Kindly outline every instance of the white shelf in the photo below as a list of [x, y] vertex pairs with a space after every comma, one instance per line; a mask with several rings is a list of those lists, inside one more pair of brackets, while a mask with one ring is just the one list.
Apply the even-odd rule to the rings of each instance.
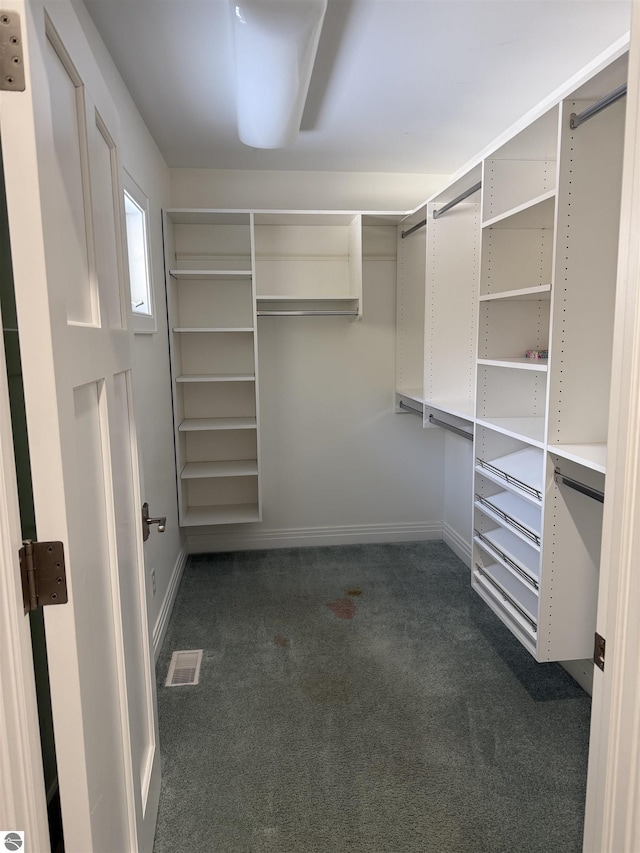
[[544, 448], [544, 441], [545, 421], [544, 417], [535, 417], [491, 418], [483, 417], [477, 419], [477, 424], [483, 426], [487, 427], [503, 434], [534, 445], [538, 447]]
[[172, 332], [179, 333], [253, 333], [254, 331], [253, 327], [174, 327]]
[[522, 204], [508, 210], [482, 223], [482, 228], [489, 228], [501, 225], [516, 228], [553, 228], [553, 204], [556, 194], [555, 189], [546, 192]]
[[[516, 495], [505, 491], [485, 498], [492, 506], [488, 506], [477, 498], [474, 505], [484, 514], [514, 533], [533, 547], [539, 548], [539, 542], [541, 535], [541, 510]], [[506, 520], [502, 514], [509, 517]]]
[[491, 583], [478, 572], [477, 568], [473, 574], [475, 590], [498, 616], [513, 631], [515, 627], [515, 633], [528, 650], [536, 657], [537, 632], [518, 610], [506, 600]]
[[183, 420], [179, 425], [179, 432], [209, 431], [230, 430], [257, 429], [257, 421], [255, 417], [240, 417], [241, 418], [195, 418]]
[[255, 374], [190, 374], [188, 375], [180, 375], [176, 377], [176, 382], [181, 383], [197, 383], [220, 382], [255, 382]]
[[426, 402], [424, 398], [424, 390], [415, 388], [413, 389], [397, 389], [396, 392], [397, 396], [412, 400], [418, 403], [423, 404]]
[[494, 563], [488, 566], [483, 566], [482, 569], [497, 586], [517, 605], [522, 608], [537, 626], [538, 608], [538, 595], [520, 580], [508, 569], [499, 563]]
[[566, 444], [548, 445], [548, 451], [561, 457], [579, 464], [590, 469], [601, 473], [606, 474], [607, 449], [607, 443], [592, 443], [590, 444]]
[[319, 303], [344, 302], [357, 302], [359, 297], [350, 295], [340, 296], [297, 296], [293, 295], [289, 296], [283, 295], [257, 295], [256, 299], [258, 303], [263, 302], [315, 302]]
[[202, 479], [226, 477], [253, 476], [258, 474], [257, 460], [232, 460], [230, 461], [208, 462], [190, 462], [186, 464], [181, 473], [181, 479]]
[[539, 585], [540, 569], [540, 553], [509, 530], [501, 526], [491, 531], [475, 535], [474, 540], [476, 544], [495, 559], [508, 565], [509, 561], [516, 564], [530, 579], [529, 583], [535, 588]]
[[454, 400], [430, 399], [425, 399], [424, 404], [429, 408], [437, 410], [463, 419], [472, 422], [474, 421], [474, 405], [472, 400]]
[[527, 301], [550, 300], [551, 294], [551, 284], [546, 284], [542, 285], [480, 295], [478, 301], [493, 301], [498, 300], [519, 301]]
[[512, 358], [498, 358], [478, 359], [478, 364], [487, 366], [491, 366], [533, 371], [544, 372], [548, 372], [548, 359], [535, 359], [523, 357], [516, 357]]
[[224, 280], [243, 279], [251, 279], [252, 275], [251, 270], [196, 270], [174, 269], [169, 271], [172, 277], [180, 281]]
[[182, 521], [183, 526], [199, 526], [256, 522], [261, 519], [258, 504], [237, 504], [236, 505], [206, 506], [189, 507], [183, 512]]
[[[509, 488], [537, 506], [541, 506], [542, 495], [544, 490], [543, 473], [543, 452], [537, 448], [529, 447], [501, 457], [482, 461], [496, 469], [496, 472], [484, 467], [479, 461], [476, 467], [477, 472], [487, 479], [505, 488]], [[537, 495], [530, 494], [523, 486], [535, 491]]]

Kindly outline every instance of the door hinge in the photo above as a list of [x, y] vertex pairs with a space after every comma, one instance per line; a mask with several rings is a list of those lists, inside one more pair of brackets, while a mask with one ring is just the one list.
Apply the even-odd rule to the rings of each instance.
[[62, 542], [41, 542], [25, 541], [19, 553], [22, 581], [24, 608], [25, 614], [47, 605], [63, 604], [68, 602], [65, 562]]
[[593, 659], [596, 666], [598, 666], [604, 672], [605, 658], [605, 650], [606, 642], [604, 638], [596, 632], [595, 634], [594, 653]]
[[23, 57], [23, 49], [19, 14], [12, 10], [6, 10], [0, 9], [0, 90], [15, 91], [25, 91], [25, 77]]

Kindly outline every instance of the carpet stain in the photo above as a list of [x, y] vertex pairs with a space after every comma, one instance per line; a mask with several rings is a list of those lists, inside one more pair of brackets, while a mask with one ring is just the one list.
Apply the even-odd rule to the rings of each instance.
[[361, 587], [350, 587], [347, 591], [347, 596], [352, 597], [362, 596], [363, 591]]
[[346, 597], [327, 603], [327, 606], [334, 614], [338, 618], [348, 620], [353, 619], [356, 613], [356, 607], [350, 598]]
[[274, 638], [275, 643], [282, 648], [287, 648], [291, 645], [289, 639], [277, 633]]

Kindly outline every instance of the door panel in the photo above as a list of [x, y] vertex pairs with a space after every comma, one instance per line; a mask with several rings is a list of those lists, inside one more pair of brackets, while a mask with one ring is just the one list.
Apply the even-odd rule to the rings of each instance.
[[112, 505], [106, 473], [110, 467], [105, 388], [101, 381], [74, 389], [74, 427], [73, 434], [77, 475], [85, 479], [85, 486], [73, 496], [75, 505], [70, 507], [75, 521], [69, 544], [68, 566], [73, 582], [72, 593], [77, 635], [87, 638], [100, 637], [100, 644], [90, 641], [78, 645], [78, 664], [86, 755], [85, 759], [94, 838], [111, 838], [113, 850], [129, 850], [127, 803], [124, 789], [119, 781], [125, 778], [123, 749], [114, 748], [121, 740], [121, 722], [115, 628], [113, 616], [115, 595], [109, 539]]
[[159, 760], [153, 664], [147, 616], [140, 515], [141, 497], [136, 434], [131, 389], [132, 333], [129, 327], [129, 292], [124, 263], [124, 207], [120, 181], [118, 116], [69, 0], [56, 0], [46, 11], [41, 0], [11, 0], [2, 7], [18, 10], [22, 18], [27, 92], [0, 93], [0, 132], [7, 176], [7, 191], [25, 391], [37, 529], [40, 539], [62, 539], [66, 551], [69, 604], [44, 610], [65, 844], [68, 853], [151, 851], [159, 796]]
[[119, 227], [119, 211], [122, 195], [118, 172], [118, 162], [116, 145], [99, 113], [93, 110], [93, 122], [89, 128], [89, 142], [91, 151], [93, 212], [95, 225], [97, 278], [103, 322], [115, 330], [126, 327], [126, 308], [124, 304], [123, 284], [124, 280], [122, 236]]
[[[137, 448], [132, 422], [132, 391], [130, 370], [114, 375], [111, 411], [111, 450], [112, 458], [114, 519], [116, 528], [118, 581], [124, 643], [127, 653], [125, 664], [128, 697], [134, 699], [128, 710], [131, 758], [136, 787], [143, 793], [138, 806], [145, 812], [156, 748], [156, 732], [154, 722], [155, 695], [148, 663], [151, 656], [148, 631], [142, 617], [146, 617], [144, 605], [146, 591], [138, 567], [142, 559], [138, 551], [138, 533], [136, 525], [132, 524], [141, 502], [138, 484], [132, 473], [137, 468]], [[145, 674], [143, 683], [139, 683], [141, 673]]]
[[58, 202], [58, 215], [55, 223], [58, 251], [52, 260], [66, 269], [67, 316], [70, 323], [97, 325], [99, 321], [94, 277], [90, 272], [91, 244], [86, 220], [88, 188], [86, 153], [87, 145], [83, 86], [58, 38], [55, 46], [48, 37], [46, 43], [46, 67], [50, 89], [53, 140], [57, 169], [51, 173], [52, 189]]

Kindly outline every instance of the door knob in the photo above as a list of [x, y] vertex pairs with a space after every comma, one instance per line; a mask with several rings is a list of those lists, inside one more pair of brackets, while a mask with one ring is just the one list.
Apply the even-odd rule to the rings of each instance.
[[153, 518], [149, 516], [149, 506], [147, 502], [145, 502], [142, 507], [142, 519], [143, 541], [147, 541], [150, 534], [150, 525], [154, 524], [158, 524], [158, 532], [161, 533], [165, 532], [166, 526], [166, 517], [159, 517]]

